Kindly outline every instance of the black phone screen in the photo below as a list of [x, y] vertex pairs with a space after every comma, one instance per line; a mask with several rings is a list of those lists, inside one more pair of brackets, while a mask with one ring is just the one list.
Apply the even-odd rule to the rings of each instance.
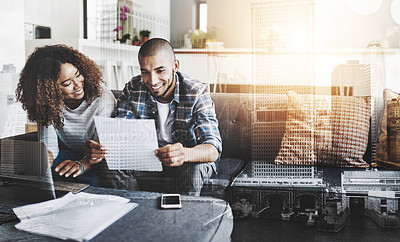
[[164, 196], [163, 199], [162, 203], [167, 205], [178, 204], [180, 203], [179, 198], [179, 196]]

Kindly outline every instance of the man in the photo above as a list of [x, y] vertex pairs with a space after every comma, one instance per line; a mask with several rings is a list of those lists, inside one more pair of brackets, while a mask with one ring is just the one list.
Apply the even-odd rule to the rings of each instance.
[[[222, 144], [213, 103], [210, 97], [207, 85], [196, 80], [190, 79], [179, 71], [179, 62], [175, 57], [173, 48], [169, 42], [160, 38], [153, 38], [143, 44], [139, 51], [138, 57], [141, 75], [132, 78], [126, 85], [121, 96], [118, 101], [118, 107], [115, 117], [137, 119], [156, 119], [159, 149], [155, 150], [155, 154], [162, 163], [165, 176], [175, 178], [176, 183], [170, 192], [178, 192], [193, 195], [199, 195], [205, 178], [209, 177], [215, 168], [214, 162], [218, 160], [222, 149]], [[91, 152], [90, 156], [93, 160], [105, 158], [99, 150], [100, 146], [93, 142], [88, 144], [96, 152]]]

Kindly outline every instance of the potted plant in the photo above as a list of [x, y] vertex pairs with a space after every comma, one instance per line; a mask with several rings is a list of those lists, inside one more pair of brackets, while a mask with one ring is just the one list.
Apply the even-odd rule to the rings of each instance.
[[120, 43], [126, 43], [127, 40], [130, 39], [130, 34], [124, 34], [120, 40], [119, 39]]
[[201, 30], [197, 29], [192, 32], [190, 37], [191, 39], [192, 47], [195, 48], [205, 48], [206, 46], [206, 41], [208, 38], [208, 34]]
[[134, 35], [133, 39], [132, 40], [132, 45], [139, 46], [140, 44], [139, 39], [137, 35]]
[[149, 37], [151, 32], [148, 30], [141, 30], [140, 32], [141, 40], [142, 44], [146, 42], [148, 39], [149, 41]]
[[128, 6], [124, 5], [120, 7], [119, 12], [119, 22], [115, 29], [113, 31], [117, 32], [116, 33], [116, 40], [120, 42], [121, 43], [126, 43], [127, 40], [130, 39], [130, 34], [125, 30], [127, 30], [127, 26], [128, 14], [130, 13], [130, 9]]

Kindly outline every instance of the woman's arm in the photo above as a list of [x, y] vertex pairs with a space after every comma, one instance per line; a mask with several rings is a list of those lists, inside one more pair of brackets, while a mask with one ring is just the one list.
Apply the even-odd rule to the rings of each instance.
[[39, 127], [38, 125], [38, 129], [39, 141], [43, 142], [46, 146], [48, 150], [48, 154], [50, 166], [50, 168], [53, 164], [54, 159], [58, 156], [59, 151], [58, 144], [58, 138], [55, 130], [53, 126], [45, 127]]

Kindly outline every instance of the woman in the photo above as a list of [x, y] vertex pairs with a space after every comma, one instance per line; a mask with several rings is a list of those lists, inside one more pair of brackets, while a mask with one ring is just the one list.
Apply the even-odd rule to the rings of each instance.
[[97, 139], [95, 133], [94, 116], [102, 116], [111, 117], [116, 107], [116, 101], [111, 91], [103, 88], [104, 82], [101, 78], [101, 72], [95, 63], [83, 54], [72, 48], [64, 45], [54, 45], [38, 48], [29, 56], [21, 74], [16, 92], [17, 100], [21, 102], [23, 108], [27, 111], [29, 119], [37, 123], [40, 140], [46, 144], [49, 151], [50, 163], [56, 156], [52, 165], [53, 177], [58, 178], [97, 185], [97, 176], [98, 170], [96, 165], [91, 165], [84, 155], [83, 146], [87, 140]]

